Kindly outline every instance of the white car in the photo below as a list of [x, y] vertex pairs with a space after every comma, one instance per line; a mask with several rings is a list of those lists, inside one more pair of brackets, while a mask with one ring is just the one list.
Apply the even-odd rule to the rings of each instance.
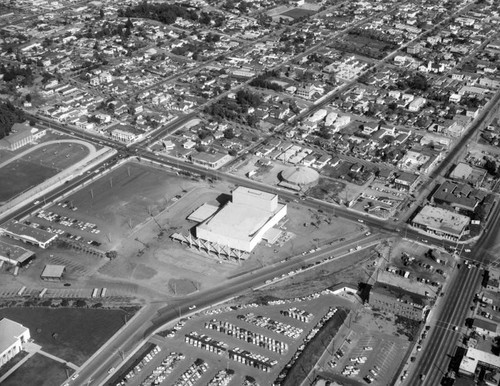
[[77, 374], [76, 372], [71, 378], [72, 380], [76, 380], [79, 376], [78, 372]]
[[189, 311], [190, 310], [196, 309], [197, 306], [195, 305], [193, 305], [189, 307]]

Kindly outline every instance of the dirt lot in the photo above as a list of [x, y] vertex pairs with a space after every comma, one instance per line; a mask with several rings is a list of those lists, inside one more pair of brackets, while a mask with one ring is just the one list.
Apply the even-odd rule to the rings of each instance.
[[[86, 251], [72, 249], [60, 244], [45, 250], [37, 251], [37, 258], [28, 270], [22, 270], [18, 278], [8, 277], [11, 286], [37, 284], [51, 288], [60, 288], [62, 283], [41, 283], [39, 275], [46, 263], [66, 265], [67, 270], [64, 280], [79, 288], [101, 287], [120, 288], [126, 293], [147, 296], [182, 295], [219, 285], [224, 279], [309, 250], [342, 238], [347, 238], [362, 231], [359, 224], [339, 221], [334, 214], [314, 211], [294, 202], [288, 203], [288, 214], [281, 227], [283, 232], [280, 240], [274, 245], [260, 244], [246, 261], [218, 263], [215, 259], [171, 240], [170, 235], [176, 232], [187, 235], [196, 224], [186, 218], [203, 203], [218, 205], [228, 198], [233, 186], [221, 181], [212, 184], [181, 177], [161, 169], [134, 162], [128, 162], [65, 199], [60, 203], [44, 209], [46, 213], [52, 212], [76, 222], [71, 225], [34, 216], [30, 220], [85, 238], [80, 243], [85, 250], [88, 241], [95, 241], [101, 243], [98, 249], [104, 252], [114, 250], [118, 257], [114, 260], [98, 257]], [[91, 223], [99, 233], [90, 233], [91, 228], [83, 228], [84, 223]], [[315, 236], [311, 239], [312, 230]]]
[[[434, 298], [437, 297], [438, 292], [450, 274], [453, 266], [453, 259], [451, 255], [430, 247], [426, 245], [399, 239], [390, 239], [390, 251], [387, 255], [387, 260], [383, 260], [378, 277], [378, 281], [383, 281], [422, 295]], [[409, 277], [405, 278], [401, 273], [388, 272], [387, 269], [395, 268], [399, 272], [409, 272]], [[433, 250], [432, 259], [429, 254], [429, 250]]]

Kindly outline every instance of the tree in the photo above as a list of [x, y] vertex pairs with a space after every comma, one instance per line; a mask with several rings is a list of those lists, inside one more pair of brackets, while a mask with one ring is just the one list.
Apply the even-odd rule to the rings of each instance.
[[102, 19], [103, 19], [105, 15], [104, 12], [105, 11], [101, 8], [99, 12], [101, 20]]
[[86, 306], [86, 302], [82, 299], [78, 299], [75, 304], [77, 308], [78, 307], [84, 307]]
[[232, 128], [228, 128], [222, 133], [224, 134], [224, 138], [229, 139], [230, 139], [234, 138], [235, 134], [234, 135], [234, 130]]
[[486, 159], [486, 161], [484, 165], [484, 168], [488, 173], [489, 174], [493, 176], [496, 175], [497, 170], [497, 166], [495, 161], [491, 159]]

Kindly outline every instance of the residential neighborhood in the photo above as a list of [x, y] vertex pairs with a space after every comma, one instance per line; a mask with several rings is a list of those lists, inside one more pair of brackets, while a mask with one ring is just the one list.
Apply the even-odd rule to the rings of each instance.
[[[359, 385], [500, 385], [500, 305], [494, 300], [499, 288], [500, 154], [500, 4], [498, 0], [220, 0], [95, 0], [6, 0], [0, 3], [0, 228], [0, 320], [9, 330], [0, 332], [3, 353], [0, 384], [81, 385]], [[95, 341], [82, 335], [80, 343], [44, 323], [53, 316], [33, 317], [39, 308], [77, 313], [72, 326], [77, 326], [85, 311], [107, 312], [109, 322], [99, 321]], [[15, 335], [27, 331], [28, 340]]]

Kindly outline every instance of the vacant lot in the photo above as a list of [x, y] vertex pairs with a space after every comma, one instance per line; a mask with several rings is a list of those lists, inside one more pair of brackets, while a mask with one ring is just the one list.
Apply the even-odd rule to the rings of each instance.
[[[67, 377], [67, 375], [64, 364], [55, 361], [40, 354], [35, 354], [2, 383], [2, 386], [26, 386], [30, 385], [43, 386], [47, 386], [60, 385]], [[69, 373], [73, 373], [73, 370], [69, 369]]]
[[[43, 350], [74, 364], [81, 365], [124, 324], [125, 311], [117, 310], [75, 309], [71, 308], [61, 309], [37, 308], [8, 308], [0, 310], [0, 318], [6, 317], [19, 323], [29, 328], [32, 337], [36, 343], [42, 346]], [[35, 383], [25, 383], [25, 385], [39, 385]]]
[[37, 185], [84, 158], [89, 152], [87, 148], [77, 144], [61, 143], [52, 143], [34, 150], [0, 168], [0, 179], [5, 182], [8, 178], [9, 184], [2, 184], [0, 191], [0, 203], [7, 201], [26, 190], [31, 188]]

